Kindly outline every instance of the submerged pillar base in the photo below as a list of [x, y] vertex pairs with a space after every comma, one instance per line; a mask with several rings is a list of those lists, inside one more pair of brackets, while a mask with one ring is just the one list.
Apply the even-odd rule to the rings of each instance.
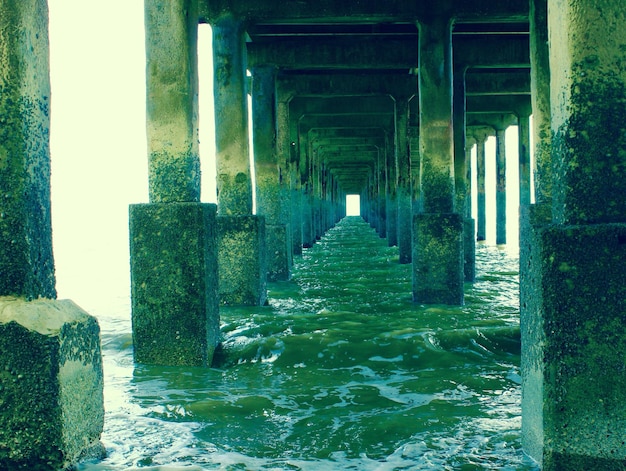
[[567, 226], [534, 224], [530, 221], [532, 250], [523, 258], [521, 285], [522, 375], [523, 384], [522, 439], [525, 451], [549, 471], [565, 469], [610, 470], [626, 469], [626, 449], [623, 444], [626, 427], [626, 370], [623, 365], [626, 354], [626, 338], [624, 327], [624, 314], [626, 310], [626, 286], [622, 269], [626, 264], [626, 223]]
[[219, 341], [219, 322], [216, 223], [216, 205], [191, 202], [187, 203], [138, 204], [130, 206], [130, 243], [132, 310], [134, 354], [137, 362], [150, 364], [169, 365], [210, 366], [214, 351]]
[[268, 273], [267, 277], [268, 281], [285, 281], [290, 279], [292, 262], [291, 243], [291, 234], [289, 229], [289, 225], [274, 225], [266, 224], [266, 246], [268, 269]]
[[413, 216], [413, 301], [419, 303], [434, 304], [463, 305], [464, 298], [463, 217], [456, 213], [422, 213]]
[[104, 458], [105, 451], [100, 439], [104, 423], [102, 363], [100, 345], [100, 331], [97, 321], [71, 301], [42, 299], [32, 301], [11, 297], [0, 297], [0, 469], [23, 470], [48, 469], [66, 469], [85, 459]]
[[218, 216], [219, 299], [221, 304], [228, 305], [264, 305], [267, 300], [267, 291], [266, 287], [267, 271], [265, 236], [265, 220], [263, 216], [249, 215], [240, 216]]

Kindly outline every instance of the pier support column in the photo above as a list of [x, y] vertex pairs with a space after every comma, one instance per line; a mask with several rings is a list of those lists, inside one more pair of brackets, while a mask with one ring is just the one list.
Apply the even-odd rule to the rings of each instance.
[[99, 327], [96, 320], [69, 300], [56, 300], [50, 205], [50, 102], [48, 9], [46, 0], [0, 0], [0, 193], [2, 200], [0, 210], [0, 469], [63, 469], [71, 467], [84, 458], [102, 458], [105, 450], [100, 441], [104, 420], [102, 364]]
[[519, 196], [520, 206], [525, 205], [530, 205], [531, 201], [530, 154], [530, 127], [529, 118], [531, 113], [530, 109], [525, 109], [517, 112], [518, 122], [518, 146], [519, 168]]
[[626, 331], [624, 325], [626, 306], [626, 286], [623, 279], [626, 262], [626, 158], [626, 74], [623, 64], [623, 46], [626, 42], [626, 19], [621, 2], [610, 0], [548, 0], [551, 75], [552, 157], [554, 164], [551, 224], [536, 231], [533, 257], [524, 257], [535, 280], [522, 278], [521, 288], [524, 299], [537, 299], [538, 304], [522, 313], [523, 389], [523, 441], [525, 449], [548, 471], [568, 469], [603, 470], [626, 469], [626, 449], [624, 445], [626, 425]]
[[[216, 20], [213, 26], [214, 104], [215, 119], [219, 233], [218, 231], [218, 253], [220, 302], [226, 304], [260, 305], [266, 302], [266, 262], [264, 218], [252, 214], [252, 188], [248, 134], [247, 92], [245, 83], [244, 30], [242, 21], [227, 14]], [[241, 267], [264, 267], [257, 270], [243, 271]]]
[[535, 195], [535, 201], [539, 204], [546, 204], [551, 205], [552, 191], [552, 175], [551, 138], [550, 81], [549, 44], [547, 18], [547, 0], [530, 0], [530, 50], [531, 72], [531, 95], [533, 122], [533, 133], [535, 169], [534, 179]]
[[[395, 151], [392, 145], [392, 141], [386, 134], [384, 151], [386, 156], [387, 165], [386, 198], [386, 205], [387, 211], [386, 226], [387, 242], [389, 247], [398, 245], [398, 205], [397, 188], [398, 174], [395, 156]], [[363, 201], [360, 202], [363, 206]]]
[[476, 140], [477, 150], [476, 158], [477, 190], [477, 230], [476, 241], [486, 241], [486, 209], [485, 176], [485, 170], [486, 156], [485, 143], [489, 133], [483, 132], [475, 132], [474, 136]]
[[464, 280], [473, 283], [475, 276], [475, 251], [474, 222], [471, 217], [470, 182], [468, 178], [468, 171], [470, 167], [470, 162], [466, 148], [466, 101], [465, 78], [466, 66], [455, 66], [453, 79], [454, 85], [453, 99], [454, 153], [455, 198], [456, 196], [455, 208], [463, 217], [464, 237]]
[[257, 214], [265, 217], [268, 281], [289, 280], [292, 261], [291, 240], [289, 221], [289, 176], [286, 162], [278, 159], [276, 144], [276, 121], [271, 118], [276, 116], [276, 99], [275, 86], [276, 68], [268, 67], [254, 67], [252, 82], [252, 101], [254, 158], [256, 181], [256, 192]]
[[495, 157], [496, 163], [496, 244], [506, 244], [506, 140], [505, 138], [506, 128], [500, 127], [496, 129], [496, 153]]
[[190, 365], [207, 366], [211, 364], [214, 351], [219, 341], [219, 317], [217, 293], [217, 278], [215, 205], [200, 203], [200, 169], [197, 128], [198, 111], [197, 98], [197, 6], [195, 0], [146, 0], [145, 7], [147, 74], [147, 124], [150, 204], [131, 205], [129, 213], [131, 286], [134, 355], [137, 362], [168, 365]]
[[409, 106], [408, 97], [397, 97], [395, 104], [395, 158], [398, 171], [397, 176], [397, 229], [398, 227], [397, 239], [399, 251], [399, 263], [404, 264], [411, 263], [412, 257], [412, 212], [411, 189], [411, 166], [409, 148], [408, 132]]
[[453, 128], [452, 123], [452, 45], [451, 20], [447, 12], [437, 12], [419, 19], [419, 92], [421, 169], [420, 180], [420, 211], [413, 219], [414, 236], [413, 253], [413, 298], [415, 302], [459, 305], [463, 303], [464, 274], [463, 265], [463, 216], [455, 211]]

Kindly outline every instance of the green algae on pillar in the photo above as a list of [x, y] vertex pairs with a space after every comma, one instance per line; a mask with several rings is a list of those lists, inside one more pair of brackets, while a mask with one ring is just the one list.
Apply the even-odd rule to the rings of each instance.
[[218, 216], [218, 248], [220, 305], [263, 305], [267, 302], [266, 279], [267, 269], [265, 243], [265, 222], [263, 216]]
[[226, 13], [212, 22], [213, 40], [214, 93], [218, 206], [218, 238], [219, 290], [221, 303], [255, 305], [264, 304], [266, 295], [265, 218], [252, 215], [252, 187], [248, 137], [247, 93], [245, 79], [245, 69], [244, 26], [242, 21]]
[[150, 201], [155, 203], [200, 201], [200, 164], [198, 146], [198, 125], [197, 26], [197, 0], [146, 0], [144, 4], [145, 12], [146, 52], [147, 130], [149, 165], [149, 185]]
[[539, 300], [529, 310], [522, 304], [522, 334], [529, 332], [531, 342], [522, 343], [525, 351], [522, 371], [524, 404], [522, 426], [524, 449], [548, 471], [567, 469], [606, 470], [626, 470], [626, 450], [624, 446], [626, 423], [626, 373], [623, 362], [626, 357], [624, 268], [626, 264], [626, 165], [626, 72], [623, 66], [624, 48], [626, 41], [626, 17], [622, 3], [614, 0], [548, 0], [550, 48], [552, 145], [552, 223], [537, 230], [535, 236], [537, 243], [531, 256], [520, 257], [534, 276], [529, 280], [521, 279], [521, 299]]
[[0, 468], [14, 470], [69, 469], [81, 460], [103, 458], [105, 451], [100, 439], [104, 424], [103, 375], [100, 345], [100, 330], [96, 319], [68, 300], [40, 299], [28, 302], [20, 298], [0, 297], [0, 405]]
[[198, 121], [197, 85], [198, 81], [197, 58], [197, 0], [145, 0], [147, 114], [150, 203], [129, 206], [131, 286], [134, 355], [137, 362], [153, 364], [210, 366], [219, 337], [219, 316], [218, 309], [215, 205], [200, 203], [200, 176], [197, 127]]
[[218, 204], [219, 216], [236, 215], [252, 215], [252, 188], [249, 157], [247, 95], [245, 82], [244, 49], [244, 29], [243, 22], [229, 15], [225, 15], [216, 20], [212, 25], [213, 37], [214, 99]]
[[290, 212], [288, 196], [290, 192], [288, 174], [285, 167], [286, 161], [279, 162], [276, 150], [276, 121], [268, 117], [276, 116], [275, 67], [254, 67], [253, 71], [252, 86], [253, 140], [256, 185], [256, 200], [257, 214], [264, 216], [266, 223], [266, 243], [268, 271], [268, 280], [275, 281], [289, 279], [292, 261], [291, 238], [289, 227]]
[[210, 366], [215, 348], [219, 342], [219, 330], [217, 257], [216, 208], [213, 204], [192, 203], [132, 204], [130, 210], [130, 228], [131, 282], [134, 354], [137, 362], [152, 364]]
[[397, 170], [396, 186], [397, 212], [397, 242], [399, 253], [399, 263], [404, 264], [411, 263], [412, 257], [412, 216], [411, 179], [411, 165], [409, 147], [408, 125], [409, 115], [409, 102], [407, 97], [398, 97], [395, 102], [395, 166]]
[[46, 2], [30, 0], [23, 2], [3, 0], [0, 4], [0, 285], [0, 295], [17, 295], [32, 299], [40, 297], [56, 298], [50, 210], [50, 162], [49, 143], [50, 121], [50, 91], [47, 24], [48, 18]]
[[420, 212], [413, 217], [413, 298], [416, 303], [442, 303], [459, 305], [463, 303], [464, 272], [463, 267], [463, 215], [455, 213], [454, 162], [452, 112], [452, 47], [451, 18], [448, 14], [439, 13], [425, 16], [419, 22], [419, 95], [420, 125]]
[[46, 0], [0, 0], [0, 469], [15, 470], [62, 469], [73, 467], [84, 458], [103, 458], [104, 448], [100, 442], [104, 421], [102, 366], [99, 325], [96, 320], [70, 301], [56, 301], [50, 205], [50, 92], [48, 26], [48, 9]]

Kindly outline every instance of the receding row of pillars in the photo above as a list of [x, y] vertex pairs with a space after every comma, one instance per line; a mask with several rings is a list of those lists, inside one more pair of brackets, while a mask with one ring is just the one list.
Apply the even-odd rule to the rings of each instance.
[[[626, 23], [622, 6], [613, 0], [530, 0], [532, 87], [536, 168], [536, 204], [527, 205], [529, 190], [521, 184], [520, 291], [522, 358], [522, 440], [524, 448], [546, 470], [577, 469], [621, 469], [625, 467], [626, 340], [624, 267], [626, 263], [626, 76], [623, 65]], [[197, 133], [197, 2], [192, 0], [146, 0], [147, 120], [150, 203], [130, 207], [132, 300], [135, 358], [139, 362], [208, 365], [219, 340], [219, 304], [264, 303], [268, 260], [266, 246], [270, 224], [297, 253], [290, 231], [312, 241], [345, 212], [339, 176], [321, 155], [328, 151], [309, 143], [304, 150], [298, 134], [298, 123], [284, 118], [290, 107], [278, 102], [276, 109], [276, 162], [258, 157], [260, 214], [251, 214], [252, 191], [247, 146], [246, 92], [243, 77], [242, 23], [227, 15], [214, 23], [218, 206], [200, 202]], [[10, 59], [0, 61], [0, 184], [2, 204], [0, 215], [0, 356], [3, 386], [0, 392], [4, 411], [0, 425], [0, 465], [7, 468], [49, 466], [66, 469], [82, 456], [103, 456], [99, 440], [104, 420], [99, 329], [96, 320], [69, 301], [56, 301], [50, 215], [49, 98], [47, 7], [46, 0], [0, 0], [0, 56]], [[452, 12], [440, 8], [419, 19], [419, 134], [392, 132], [388, 139], [394, 143], [393, 152], [372, 151], [372, 170], [387, 177], [376, 181], [369, 203], [389, 222], [397, 209], [397, 245], [410, 233], [415, 300], [462, 304], [467, 223], [463, 166], [457, 156], [467, 151], [455, 145], [451, 32]], [[411, 127], [402, 100], [396, 100], [392, 117], [394, 129]], [[395, 176], [381, 156], [393, 155], [397, 164]], [[294, 214], [305, 215], [312, 227], [292, 223]], [[411, 152], [410, 139], [418, 139], [420, 152]], [[520, 164], [526, 182], [528, 162]], [[409, 220], [411, 230], [399, 230]]]

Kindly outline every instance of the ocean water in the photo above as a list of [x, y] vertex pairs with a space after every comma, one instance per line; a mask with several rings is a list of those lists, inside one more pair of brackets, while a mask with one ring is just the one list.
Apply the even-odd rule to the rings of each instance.
[[399, 265], [397, 248], [388, 246], [361, 217], [347, 217], [295, 260], [292, 281], [269, 284], [269, 306], [221, 308], [223, 343], [213, 368], [147, 366], [133, 364], [129, 299], [118, 299], [118, 304], [94, 313], [101, 323], [105, 381], [105, 428], [102, 438], [108, 454], [106, 460], [81, 464], [78, 470], [465, 470], [535, 470], [539, 468], [522, 452], [520, 438], [521, 415], [520, 340], [518, 296], [518, 259], [494, 246], [477, 246], [477, 282], [466, 286], [464, 307], [422, 306], [411, 301], [411, 266]]

